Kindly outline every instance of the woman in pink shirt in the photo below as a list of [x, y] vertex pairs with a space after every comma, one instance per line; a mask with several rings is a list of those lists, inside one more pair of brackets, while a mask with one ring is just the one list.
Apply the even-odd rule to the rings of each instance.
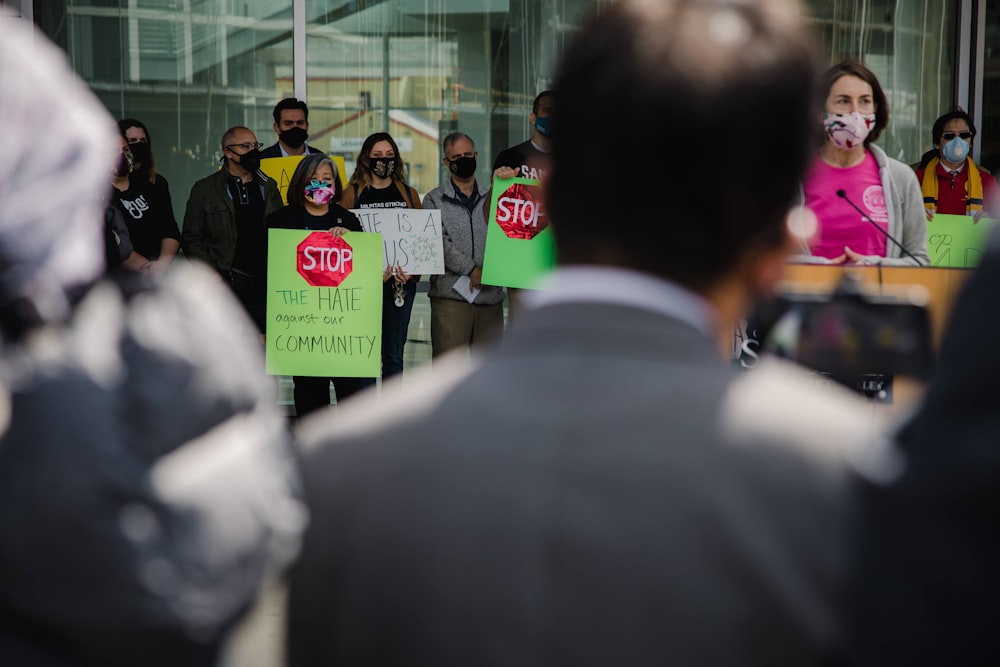
[[861, 63], [846, 60], [825, 71], [821, 82], [826, 93], [822, 121], [826, 139], [810, 169], [803, 185], [805, 204], [817, 217], [817, 230], [804, 244], [802, 261], [836, 264], [928, 265], [926, 223], [919, 184], [912, 170], [906, 165], [889, 157], [873, 143], [888, 123], [888, 105], [886, 97], [875, 75]]

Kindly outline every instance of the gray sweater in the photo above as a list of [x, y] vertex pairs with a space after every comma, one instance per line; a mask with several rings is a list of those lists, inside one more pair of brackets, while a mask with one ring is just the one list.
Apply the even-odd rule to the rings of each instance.
[[[465, 301], [463, 297], [453, 289], [456, 280], [461, 276], [470, 274], [476, 267], [482, 267], [486, 240], [487, 226], [483, 209], [484, 192], [478, 190], [471, 211], [459, 200], [454, 183], [449, 179], [445, 184], [430, 191], [423, 200], [424, 209], [440, 209], [441, 215], [445, 274], [430, 276], [429, 298], [442, 298]], [[503, 302], [505, 288], [485, 285], [475, 299], [475, 304], [490, 305]]]

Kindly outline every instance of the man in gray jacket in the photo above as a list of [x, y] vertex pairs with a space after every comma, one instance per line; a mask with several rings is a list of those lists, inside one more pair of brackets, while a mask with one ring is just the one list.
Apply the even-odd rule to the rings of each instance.
[[495, 286], [483, 285], [481, 281], [487, 226], [483, 210], [487, 190], [481, 190], [475, 178], [478, 154], [471, 138], [462, 132], [452, 132], [443, 141], [444, 163], [450, 171], [449, 180], [428, 193], [423, 201], [424, 208], [441, 210], [445, 271], [444, 275], [432, 275], [430, 279], [431, 331], [433, 357], [437, 357], [451, 350], [476, 345], [499, 336], [503, 330], [503, 310], [504, 288]]
[[[468, 363], [450, 356], [374, 400], [360, 398], [346, 411], [301, 425], [306, 496], [312, 520], [290, 583], [289, 654], [291, 667], [323, 665], [546, 666], [815, 666], [834, 663], [840, 643], [839, 596], [846, 585], [852, 462], [882, 450], [867, 446], [872, 417], [857, 397], [816, 386], [815, 378], [800, 370], [762, 363], [751, 375], [738, 379], [719, 351], [719, 342], [755, 296], [779, 280], [788, 247], [786, 219], [809, 155], [815, 120], [812, 41], [792, 0], [619, 0], [586, 24], [564, 53], [553, 85], [560, 95], [553, 117], [553, 162], [545, 192], [560, 265], [497, 346]], [[597, 165], [625, 164], [629, 187], [611, 208], [592, 197]], [[775, 134], [754, 122], [763, 106], [780, 114], [781, 160], [774, 156]], [[623, 164], [623, 138], [614, 126], [623, 114], [641, 138]], [[716, 165], [737, 163], [742, 169], [719, 172]]]

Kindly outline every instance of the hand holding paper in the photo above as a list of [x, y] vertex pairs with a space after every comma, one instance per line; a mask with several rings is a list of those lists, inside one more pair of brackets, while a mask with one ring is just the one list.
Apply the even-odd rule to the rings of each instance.
[[476, 296], [480, 293], [481, 288], [472, 286], [469, 276], [460, 276], [455, 282], [452, 289], [459, 293], [464, 299], [470, 303], [474, 303]]

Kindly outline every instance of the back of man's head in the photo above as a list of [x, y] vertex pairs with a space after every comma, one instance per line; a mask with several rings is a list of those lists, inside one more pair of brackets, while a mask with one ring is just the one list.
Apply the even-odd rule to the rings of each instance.
[[[814, 56], [793, 0], [624, 0], [592, 19], [566, 52], [555, 80], [560, 99], [554, 115], [554, 164], [547, 197], [561, 263], [613, 263], [660, 275], [696, 290], [705, 290], [730, 273], [748, 253], [773, 248], [785, 241], [784, 217], [796, 194], [816, 133]], [[595, 182], [606, 186], [599, 208], [591, 196]]]

